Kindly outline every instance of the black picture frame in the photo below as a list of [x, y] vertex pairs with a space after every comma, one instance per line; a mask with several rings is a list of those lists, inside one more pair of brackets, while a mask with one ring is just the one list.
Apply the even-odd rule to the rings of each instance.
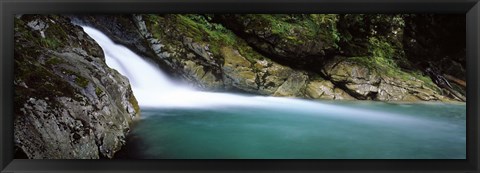
[[[174, 171], [179, 172], [276, 172], [280, 171], [293, 172], [369, 172], [373, 171], [390, 172], [479, 172], [479, 140], [478, 111], [480, 64], [478, 59], [480, 54], [480, 5], [479, 0], [142, 0], [138, 1], [130, 0], [78, 0], [70, 1], [48, 0], [1, 0], [0, 5], [1, 16], [0, 49], [1, 54], [0, 63], [0, 77], [2, 82], [0, 93], [0, 169], [2, 173], [23, 172], [166, 172]], [[467, 159], [463, 160], [33, 160], [13, 159], [13, 52], [14, 48], [13, 31], [13, 20], [15, 14], [117, 14], [120, 13], [460, 13], [465, 14], [467, 25], [467, 99]]]

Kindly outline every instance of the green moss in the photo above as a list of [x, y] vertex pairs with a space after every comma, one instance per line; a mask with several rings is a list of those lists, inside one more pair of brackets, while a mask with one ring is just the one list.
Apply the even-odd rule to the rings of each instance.
[[16, 43], [14, 44], [21, 46], [38, 46], [43, 47], [43, 45], [41, 39], [40, 33], [36, 32], [31, 32], [33, 31], [29, 30], [24, 22], [20, 20], [16, 20], [15, 25], [15, 39]]
[[369, 68], [379, 70], [379, 72], [388, 76], [394, 77], [398, 77], [399, 75], [402, 77], [409, 77], [404, 75], [401, 70], [397, 65], [393, 58], [394, 56], [396, 47], [393, 46], [385, 40], [376, 38], [377, 37], [372, 37], [368, 39], [369, 43], [369, 51], [372, 56], [363, 58], [362, 59], [366, 64]]
[[90, 81], [86, 78], [78, 74], [77, 73], [70, 70], [64, 70], [63, 72], [68, 75], [73, 76], [75, 77], [74, 81], [76, 85], [77, 85], [83, 88], [87, 87]]
[[[29, 97], [34, 96], [39, 98], [52, 97], [68, 97], [78, 101], [82, 99], [74, 87], [72, 87], [65, 77], [61, 75], [57, 75], [52, 68], [52, 66], [66, 63], [62, 58], [46, 53], [49, 50], [60, 48], [63, 44], [64, 40], [68, 38], [68, 35], [61, 29], [61, 23], [51, 23], [46, 16], [43, 21], [48, 22], [48, 27], [44, 32], [45, 38], [43, 38], [40, 32], [31, 30], [26, 24], [26, 22], [20, 19], [15, 19], [15, 53], [14, 64], [15, 81], [23, 81], [28, 88], [17, 86], [15, 90], [15, 101], [22, 104]], [[85, 86], [85, 78], [81, 78], [76, 80], [80, 86]], [[40, 56], [46, 56], [47, 56], [45, 63], [40, 63], [37, 58]]]
[[237, 46], [233, 48], [236, 48], [242, 56], [243, 56], [248, 60], [251, 62], [255, 62], [255, 60], [258, 60], [269, 59], [265, 57], [264, 56], [257, 52], [251, 47], [243, 40], [239, 39]]
[[[210, 51], [214, 57], [221, 58], [221, 49], [224, 47], [230, 47], [238, 50], [240, 54], [252, 62], [256, 59], [264, 59], [264, 57], [255, 51], [242, 39], [238, 37], [231, 31], [227, 29], [222, 25], [211, 21], [212, 17], [209, 15], [187, 14], [178, 14], [174, 15], [166, 15], [162, 16], [158, 15], [144, 15], [145, 22], [154, 37], [158, 39], [162, 39], [165, 43], [165, 50], [172, 52], [177, 52], [171, 49], [171, 45], [179, 45], [183, 44], [178, 38], [179, 35], [188, 37], [193, 39], [194, 42], [199, 43], [208, 43]], [[164, 32], [169, 29], [168, 33]]]
[[[60, 76], [56, 75], [52, 71], [38, 63], [35, 62], [35, 59], [24, 53], [20, 53], [16, 55], [15, 62], [15, 80], [19, 80], [24, 81], [28, 88], [18, 87], [15, 90], [15, 97], [19, 97], [18, 100], [29, 99], [22, 97], [35, 96], [41, 98], [47, 97], [58, 96], [64, 96], [72, 98], [76, 100], [80, 100], [80, 98], [75, 94], [76, 92], [69, 84], [67, 81]], [[22, 49], [15, 49], [19, 52], [23, 52]], [[21, 57], [23, 58], [16, 58]]]
[[49, 22], [50, 18], [52, 18], [58, 21], [59, 16], [51, 15], [46, 19], [44, 20], [48, 22], [48, 26], [44, 32], [45, 38], [42, 38], [42, 42], [43, 42], [45, 47], [53, 49], [56, 49], [62, 47], [66, 44], [68, 44], [67, 40], [69, 40], [69, 34], [66, 33], [68, 32], [64, 30], [65, 26], [64, 26], [60, 23], [55, 23]]
[[48, 48], [55, 49], [59, 48], [61, 46], [61, 42], [58, 39], [54, 38], [43, 38], [42, 40], [41, 38], [42, 45]]
[[46, 65], [51, 65], [49, 66], [56, 65], [66, 62], [60, 58], [56, 56], [54, 56], [50, 57], [46, 62]]
[[160, 33], [163, 31], [160, 26], [160, 22], [164, 21], [163, 20], [163, 18], [158, 16], [159, 15], [148, 14], [150, 15], [145, 15], [143, 16], [147, 27], [149, 28], [149, 30], [153, 36], [153, 37], [158, 39], [163, 38], [163, 34]]
[[96, 86], [95, 91], [96, 94], [99, 98], [100, 96], [103, 92], [103, 90], [101, 88], [97, 87]]
[[247, 44], [244, 40], [238, 37], [231, 31], [225, 28], [223, 25], [215, 23], [210, 22], [205, 16], [201, 15], [194, 15], [190, 14], [188, 15], [178, 15], [177, 17], [179, 24], [185, 28], [196, 42], [205, 42], [209, 44], [211, 52], [215, 55], [221, 55], [221, 49], [224, 47], [231, 47], [236, 49], [246, 58], [251, 61], [262, 57], [257, 53], [250, 47]]
[[84, 88], [88, 86], [89, 82], [89, 80], [81, 76], [77, 76], [75, 79], [76, 84]]
[[[163, 41], [165, 46], [163, 49], [169, 52], [181, 53], [174, 46], [183, 44], [181, 38], [185, 36], [192, 39], [197, 43], [207, 43], [214, 57], [221, 58], [221, 49], [224, 47], [230, 47], [235, 49], [250, 62], [254, 62], [258, 59], [268, 59], [250, 47], [245, 40], [239, 37], [222, 25], [212, 21], [212, 15], [186, 14], [177, 14], [173, 15], [144, 15], [145, 22], [154, 37]], [[270, 27], [271, 33], [283, 40], [285, 44], [292, 45], [300, 45], [309, 40], [321, 40], [326, 45], [336, 48], [338, 48], [337, 42], [339, 41], [340, 35], [336, 28], [336, 24], [338, 15], [332, 14], [300, 14], [286, 15], [280, 14], [276, 15], [266, 14], [249, 14], [238, 16], [247, 18], [256, 24], [253, 29], [261, 31], [266, 27]]]
[[413, 80], [417, 79], [423, 81], [425, 85], [429, 86], [431, 88], [435, 88], [430, 78], [425, 76], [419, 71], [410, 71], [408, 72], [401, 69], [397, 64], [394, 57], [398, 55], [397, 51], [398, 47], [393, 46], [387, 41], [372, 36], [369, 40], [369, 51], [372, 56], [359, 57], [355, 57], [349, 58], [352, 60], [365, 66], [371, 70], [373, 70], [380, 74], [390, 77], [395, 78], [401, 79], [405, 81]]
[[42, 20], [48, 24], [48, 26], [43, 32], [43, 38], [40, 31], [34, 31], [27, 27], [26, 22], [19, 19], [15, 19], [15, 32], [18, 33], [17, 37], [19, 41], [26, 42], [35, 43], [35, 45], [45, 48], [52, 49], [54, 50], [59, 48], [66, 44], [68, 39], [68, 35], [66, 31], [62, 28], [62, 24], [58, 23], [52, 23], [49, 18], [53, 16], [47, 16]]
[[214, 23], [209, 22], [205, 17], [201, 15], [188, 14], [186, 15], [177, 15], [177, 20], [180, 25], [188, 32], [189, 36], [193, 38], [196, 42], [207, 42], [215, 46], [215, 47], [219, 47], [227, 45], [233, 45], [236, 43], [235, 36], [232, 32], [228, 30], [220, 24]]
[[136, 99], [132, 94], [129, 98], [129, 102], [133, 105], [135, 111], [138, 115], [140, 112], [140, 108]]

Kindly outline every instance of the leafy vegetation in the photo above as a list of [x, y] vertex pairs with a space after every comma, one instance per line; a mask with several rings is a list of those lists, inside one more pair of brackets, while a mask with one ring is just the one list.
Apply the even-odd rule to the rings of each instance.
[[356, 57], [350, 58], [358, 62], [372, 70], [376, 71], [380, 74], [385, 75], [389, 77], [398, 78], [406, 81], [413, 80], [417, 79], [423, 81], [427, 85], [434, 86], [430, 78], [423, 75], [421, 71], [415, 70], [417, 71], [410, 71], [408, 72], [400, 68], [394, 58], [398, 54], [396, 54], [398, 47], [393, 46], [387, 41], [381, 38], [371, 37], [369, 40], [369, 51], [372, 56], [360, 57]]
[[336, 24], [338, 20], [338, 15], [334, 14], [250, 14], [243, 17], [253, 20], [255, 25], [261, 24], [255, 29], [260, 31], [267, 27], [270, 30], [272, 35], [276, 35], [287, 42], [294, 45], [301, 45], [308, 41], [321, 39], [321, 41], [329, 45], [337, 46], [340, 36], [336, 28]]
[[235, 45], [235, 35], [220, 24], [210, 22], [211, 17], [207, 17], [203, 15], [187, 14], [185, 15], [178, 15], [177, 18], [183, 26], [184, 26], [188, 29], [194, 31], [192, 37], [196, 38], [197, 41], [220, 42], [226, 45]]

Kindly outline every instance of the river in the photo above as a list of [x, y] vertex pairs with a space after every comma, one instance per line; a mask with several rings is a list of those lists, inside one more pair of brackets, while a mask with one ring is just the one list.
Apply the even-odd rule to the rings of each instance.
[[101, 32], [89, 27], [83, 28], [104, 50], [107, 65], [116, 70], [129, 79], [134, 94], [141, 108], [141, 119], [132, 130], [131, 136], [141, 145], [134, 148], [137, 157], [148, 159], [466, 159], [466, 104], [451, 104], [430, 102], [412, 103], [392, 103], [368, 101], [317, 101], [288, 98], [243, 95], [231, 93], [219, 93], [199, 91], [175, 82], [167, 77], [156, 65], [137, 55], [125, 47], [114, 43]]

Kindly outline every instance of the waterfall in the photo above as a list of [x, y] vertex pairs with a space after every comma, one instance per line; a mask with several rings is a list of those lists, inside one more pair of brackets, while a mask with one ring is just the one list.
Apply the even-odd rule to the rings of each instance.
[[246, 97], [230, 94], [202, 92], [175, 83], [166, 76], [158, 67], [139, 56], [124, 46], [116, 44], [101, 32], [93, 28], [84, 26], [84, 31], [96, 41], [102, 48], [105, 54], [106, 64], [128, 78], [131, 84], [133, 92], [138, 101], [139, 105], [145, 107], [202, 107], [216, 105], [251, 105], [256, 103], [250, 102]]
[[[139, 56], [124, 46], [116, 44], [100, 31], [84, 26], [83, 30], [102, 47], [107, 65], [129, 79], [133, 92], [142, 110], [143, 121], [134, 132], [149, 144], [149, 149], [144, 152], [159, 158], [169, 157], [176, 158], [214, 158], [219, 157], [228, 158], [235, 156], [242, 158], [363, 158], [465, 158], [465, 115], [447, 115], [451, 112], [436, 112], [431, 107], [427, 110], [409, 108], [409, 104], [398, 105], [386, 103], [375, 103], [355, 101], [355, 105], [338, 102], [317, 101], [266, 96], [249, 96], [237, 94], [206, 92], [196, 90], [172, 81], [157, 65]], [[434, 105], [443, 110], [448, 110], [442, 105]], [[220, 152], [219, 146], [225, 149]]]
[[[107, 65], [128, 78], [131, 83], [133, 92], [141, 107], [164, 108], [208, 108], [226, 106], [240, 106], [260, 108], [281, 110], [306, 113], [310, 115], [320, 115], [325, 116], [332, 115], [331, 112], [335, 112], [335, 118], [343, 118], [352, 120], [357, 119], [364, 121], [382, 122], [386, 122], [394, 124], [413, 124], [422, 123], [419, 118], [391, 113], [324, 103], [299, 99], [262, 96], [247, 96], [234, 94], [207, 92], [200, 91], [177, 84], [167, 77], [157, 66], [141, 57], [122, 45], [116, 44], [104, 34], [94, 28], [83, 26], [84, 31], [96, 41], [102, 48], [104, 52]], [[433, 125], [430, 123], [425, 124]]]

